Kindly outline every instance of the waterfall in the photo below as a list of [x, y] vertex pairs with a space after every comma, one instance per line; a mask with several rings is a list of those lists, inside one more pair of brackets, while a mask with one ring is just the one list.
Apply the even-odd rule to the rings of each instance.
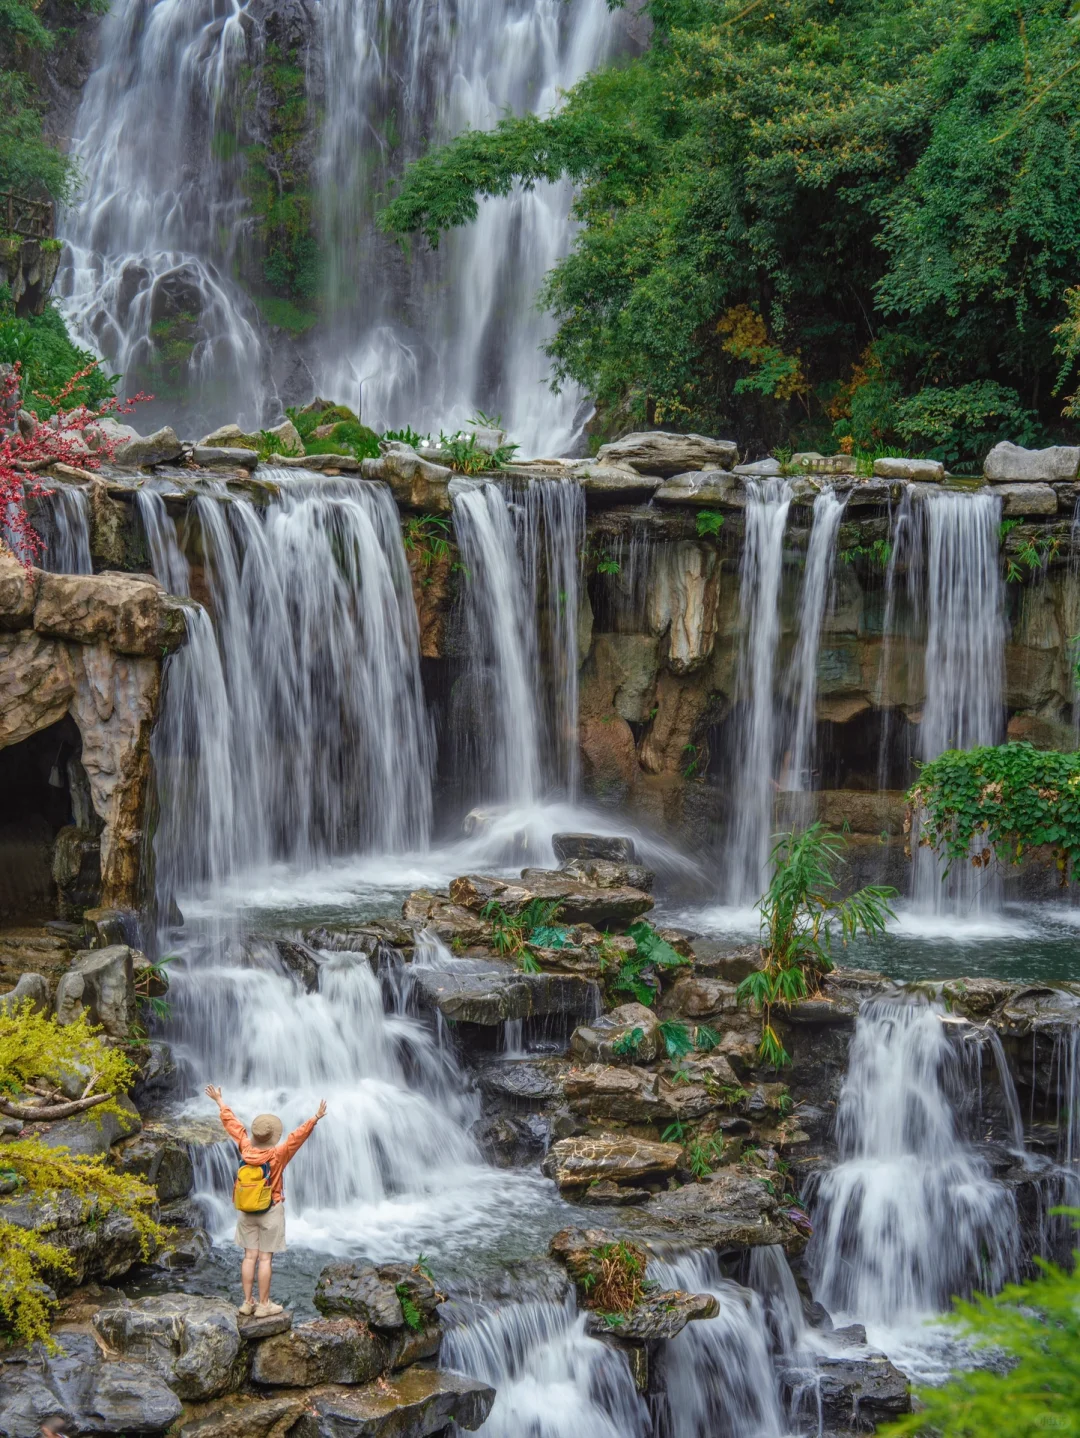
[[814, 1236], [810, 1252], [814, 1293], [837, 1316], [889, 1329], [946, 1309], [953, 1295], [979, 1290], [994, 1292], [1015, 1272], [1018, 1253], [1018, 1218], [1014, 1196], [991, 1179], [989, 1166], [962, 1137], [955, 1102], [968, 1088], [959, 1049], [949, 1041], [942, 1008], [925, 1003], [883, 998], [864, 1005], [859, 1015], [835, 1123], [839, 1162], [820, 1179], [813, 1201]]
[[243, 243], [248, 201], [241, 185], [240, 159], [221, 160], [220, 136], [232, 132], [227, 108], [238, 100], [236, 75], [247, 54], [247, 0], [117, 0], [101, 23], [98, 62], [87, 82], [74, 124], [72, 150], [84, 178], [78, 204], [62, 214], [59, 232], [66, 244], [56, 290], [75, 333], [127, 377], [129, 392], [140, 385], [156, 357], [169, 371], [146, 386], [156, 392], [163, 422], [217, 423], [228, 419], [255, 426], [263, 414], [269, 377], [255, 308], [233, 278]]
[[756, 900], [765, 884], [774, 804], [775, 715], [774, 678], [780, 630], [780, 602], [784, 536], [792, 489], [786, 479], [746, 480], [746, 529], [741, 581], [741, 603], [745, 632], [739, 684], [745, 703], [738, 740], [738, 764], [733, 792], [734, 830], [729, 849], [729, 895], [732, 902], [744, 904]]
[[713, 1293], [721, 1306], [717, 1318], [694, 1321], [664, 1347], [661, 1359], [665, 1381], [658, 1402], [655, 1438], [710, 1438], [721, 1433], [732, 1438], [779, 1438], [787, 1432], [762, 1304], [757, 1294], [725, 1278], [715, 1252], [693, 1252], [667, 1262], [651, 1262], [648, 1273], [664, 1288]]
[[[469, 765], [482, 802], [529, 808], [558, 788], [573, 797], [577, 782], [577, 668], [576, 634], [579, 558], [584, 529], [584, 500], [579, 486], [559, 481], [534, 481], [522, 492], [508, 492], [493, 483], [461, 484], [454, 495], [454, 527], [465, 570], [469, 662], [468, 715], [457, 727], [470, 749]], [[554, 676], [550, 689], [540, 679], [544, 671]]]
[[815, 721], [818, 664], [821, 630], [828, 602], [834, 564], [836, 541], [846, 501], [827, 488], [815, 498], [812, 523], [799, 612], [799, 635], [792, 663], [790, 685], [794, 698], [794, 719], [787, 773], [787, 788], [796, 791], [813, 789], [811, 768]]
[[89, 574], [93, 572], [90, 544], [90, 507], [88, 494], [83, 488], [53, 483], [48, 499], [44, 501], [47, 508], [47, 519], [45, 525], [46, 550], [40, 566], [50, 572], [65, 574]]
[[[931, 759], [945, 751], [999, 743], [1003, 737], [1004, 653], [1004, 588], [1000, 567], [1000, 499], [992, 494], [934, 493], [926, 496], [928, 616], [925, 669], [926, 697], [918, 742], [922, 759]], [[918, 906], [936, 913], [979, 910], [993, 907], [998, 897], [997, 875], [967, 864], [955, 864], [947, 883], [943, 883], [944, 865], [930, 849], [919, 847], [914, 850], [914, 894]]]
[[585, 1333], [586, 1316], [575, 1312], [572, 1299], [565, 1304], [541, 1301], [503, 1304], [496, 1308], [482, 1307], [446, 1332], [440, 1356], [441, 1364], [491, 1383], [497, 1392], [490, 1418], [477, 1431], [486, 1438], [635, 1438], [650, 1438], [648, 1412], [636, 1391], [625, 1356]]
[[[543, 1183], [536, 1176], [488, 1168], [466, 1129], [479, 1113], [477, 1100], [454, 1056], [399, 1001], [384, 1009], [384, 990], [364, 954], [319, 954], [319, 988], [310, 994], [255, 946], [202, 944], [196, 936], [187, 941], [173, 967], [171, 1042], [193, 1089], [210, 1078], [244, 1122], [260, 1110], [279, 1112], [287, 1131], [311, 1115], [325, 1097], [331, 1114], [290, 1166], [285, 1185], [291, 1243], [349, 1256], [361, 1251], [413, 1260], [418, 1252], [443, 1253], [473, 1238], [478, 1225], [498, 1234], [527, 1223], [543, 1201]], [[210, 1229], [224, 1241], [236, 1217], [230, 1200], [236, 1150], [224, 1142], [197, 1150], [197, 1192], [211, 1215]], [[205, 1114], [205, 1100], [195, 1099], [193, 1107]]]
[[[373, 211], [407, 157], [464, 129], [491, 129], [507, 111], [547, 113], [559, 103], [561, 93], [608, 58], [619, 29], [604, 0], [440, 0], [322, 0], [326, 109], [320, 170], [324, 228], [328, 243], [331, 299], [335, 325], [318, 378], [321, 388], [359, 408], [362, 389], [365, 419], [379, 426], [459, 427], [480, 407], [497, 414], [526, 453], [561, 453], [573, 442], [587, 413], [580, 392], [572, 384], [556, 397], [546, 389], [548, 366], [542, 348], [552, 329], [534, 305], [543, 277], [569, 246], [571, 187], [544, 183], [480, 204], [479, 218], [469, 229], [444, 237], [436, 254], [420, 252], [403, 268], [394, 243], [373, 230]], [[389, 283], [368, 284], [371, 273], [388, 276]]]
[[[162, 819], [155, 846], [159, 885], [178, 892], [283, 859], [305, 866], [333, 853], [361, 850], [396, 853], [425, 846], [430, 832], [433, 743], [420, 680], [417, 623], [396, 510], [388, 491], [379, 485], [315, 482], [280, 472], [281, 495], [261, 517], [248, 501], [201, 495], [192, 507], [201, 533], [202, 572], [214, 628], [201, 619], [193, 627], [193, 641], [167, 665], [164, 711], [154, 740]], [[185, 562], [156, 496], [139, 499], [156, 570], [163, 583], [183, 581]]]

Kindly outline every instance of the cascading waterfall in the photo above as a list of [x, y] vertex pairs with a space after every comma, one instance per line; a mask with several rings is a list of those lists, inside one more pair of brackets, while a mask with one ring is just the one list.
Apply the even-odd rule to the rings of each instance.
[[[336, 323], [318, 377], [321, 388], [360, 408], [370, 423], [433, 428], [462, 425], [481, 406], [498, 415], [526, 453], [564, 453], [588, 414], [574, 385], [555, 396], [546, 390], [547, 362], [541, 350], [551, 328], [534, 304], [543, 277], [565, 251], [571, 235], [570, 186], [543, 184], [480, 204], [479, 218], [467, 231], [445, 237], [437, 254], [419, 254], [404, 272], [395, 248], [373, 225], [376, 196], [386, 191], [404, 156], [415, 156], [427, 142], [468, 129], [491, 129], [507, 110], [547, 114], [578, 78], [604, 61], [617, 42], [619, 23], [603, 0], [466, 0], [432, 5], [421, 0], [322, 0], [326, 106], [321, 160], [323, 223], [328, 242], [331, 301]], [[375, 287], [363, 281], [372, 272], [393, 277]]]
[[93, 572], [90, 544], [90, 510], [89, 497], [84, 489], [51, 482], [49, 498], [44, 501], [46, 508], [46, 519], [43, 526], [46, 548], [41, 560], [41, 567], [48, 571], [65, 574], [89, 574]]
[[[584, 527], [584, 498], [577, 484], [541, 480], [516, 493], [491, 483], [459, 485], [454, 495], [454, 528], [467, 576], [466, 620], [469, 634], [468, 702], [473, 719], [454, 726], [475, 747], [469, 758], [474, 783], [483, 787], [476, 797], [484, 802], [526, 809], [558, 789], [573, 798], [577, 783], [577, 657], [576, 636], [579, 554]], [[541, 682], [541, 651], [545, 670], [554, 677], [550, 687]], [[538, 606], [542, 581], [546, 584], [546, 604]], [[538, 625], [538, 607], [545, 614], [546, 624]]]
[[490, 1307], [460, 1305], [462, 1321], [450, 1327], [443, 1341], [440, 1363], [493, 1384], [497, 1397], [488, 1421], [477, 1431], [486, 1438], [621, 1438], [650, 1438], [649, 1415], [635, 1388], [626, 1357], [585, 1333], [586, 1315], [577, 1313], [571, 1299], [564, 1304], [535, 1300]]
[[780, 604], [784, 535], [792, 493], [790, 482], [780, 479], [746, 480], [746, 524], [741, 586], [741, 602], [746, 634], [741, 664], [740, 693], [747, 697], [740, 729], [733, 801], [734, 830], [729, 849], [729, 898], [732, 903], [750, 903], [760, 894], [768, 863], [773, 807], [776, 721], [774, 691], [776, 658], [780, 632]]
[[[281, 859], [303, 865], [345, 850], [405, 851], [426, 845], [431, 819], [432, 738], [420, 680], [417, 622], [396, 512], [388, 491], [377, 485], [330, 484], [274, 473], [283, 490], [261, 519], [249, 501], [202, 495], [193, 504], [201, 532], [204, 580], [214, 624], [197, 619], [190, 642], [167, 667], [165, 709], [154, 740], [163, 819], [155, 845], [160, 889], [173, 894]], [[183, 582], [185, 563], [159, 497], [148, 494], [139, 499], [157, 576], [174, 586]]]
[[98, 64], [88, 79], [75, 123], [72, 148], [84, 176], [78, 204], [63, 214], [60, 232], [66, 246], [56, 289], [76, 333], [101, 353], [137, 387], [157, 354], [172, 364], [175, 345], [186, 350], [163, 421], [175, 423], [178, 416], [211, 426], [225, 418], [256, 425], [267, 407], [268, 366], [254, 306], [231, 277], [243, 242], [248, 200], [240, 182], [242, 161], [217, 159], [215, 140], [247, 51], [247, 0], [117, 0], [101, 23]]
[[811, 769], [817, 687], [817, 669], [822, 626], [828, 603], [835, 557], [836, 541], [846, 502], [828, 488], [816, 496], [799, 613], [799, 634], [792, 663], [790, 685], [794, 703], [793, 726], [785, 787], [795, 792], [813, 788]]
[[712, 1293], [721, 1305], [717, 1318], [692, 1322], [674, 1339], [665, 1344], [662, 1358], [664, 1382], [656, 1417], [655, 1438], [711, 1438], [720, 1432], [733, 1438], [782, 1438], [787, 1429], [768, 1337], [763, 1306], [757, 1294], [725, 1278], [715, 1252], [693, 1252], [667, 1262], [652, 1261], [648, 1273], [665, 1288]]
[[[1004, 592], [999, 553], [1000, 498], [992, 494], [932, 493], [926, 496], [928, 613], [925, 670], [927, 694], [918, 742], [922, 759], [931, 759], [948, 749], [963, 749], [999, 743], [1003, 736], [1004, 655]], [[1000, 895], [995, 871], [957, 864], [943, 883], [944, 865], [928, 847], [914, 848], [914, 894], [917, 905], [934, 913], [983, 911], [994, 907]]]
[[859, 1014], [836, 1119], [839, 1163], [822, 1177], [815, 1193], [812, 1215], [815, 1229], [810, 1251], [815, 1295], [838, 1317], [866, 1323], [873, 1341], [889, 1348], [881, 1331], [909, 1325], [946, 1308], [952, 1296], [977, 1288], [993, 1292], [1014, 1273], [1018, 1255], [1017, 1210], [1012, 1193], [991, 1179], [989, 1166], [962, 1137], [954, 1097], [965, 1090], [962, 1057], [947, 1035], [944, 1010], [933, 1004], [884, 998], [865, 1004]]

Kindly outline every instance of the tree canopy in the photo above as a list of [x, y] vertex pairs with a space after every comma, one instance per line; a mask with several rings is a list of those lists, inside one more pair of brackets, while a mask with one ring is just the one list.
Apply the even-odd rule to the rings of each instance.
[[474, 219], [479, 198], [569, 176], [579, 186], [575, 213], [582, 226], [568, 256], [551, 272], [541, 299], [559, 323], [549, 349], [555, 382], [576, 381], [593, 393], [603, 418], [735, 432], [746, 448], [811, 443], [869, 448], [896, 444], [956, 462], [975, 460], [999, 437], [1031, 442], [1059, 430], [1074, 363], [1066, 292], [1075, 282], [1080, 193], [1077, 117], [1080, 112], [1080, 11], [1064, 0], [649, 0], [653, 37], [644, 53], [584, 78], [551, 116], [506, 117], [492, 132], [467, 132], [414, 162], [380, 220], [387, 229], [437, 242], [441, 232]]

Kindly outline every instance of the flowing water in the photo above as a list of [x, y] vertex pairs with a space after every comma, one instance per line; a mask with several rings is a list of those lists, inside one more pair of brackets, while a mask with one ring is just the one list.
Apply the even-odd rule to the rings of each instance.
[[740, 692], [745, 698], [738, 743], [739, 761], [735, 779], [733, 835], [729, 847], [728, 899], [735, 904], [752, 902], [762, 891], [767, 870], [773, 807], [776, 748], [775, 670], [780, 631], [780, 600], [785, 528], [791, 501], [791, 484], [784, 479], [746, 480], [746, 529], [741, 582], [741, 605], [746, 633], [740, 671]]
[[790, 688], [793, 698], [794, 714], [785, 788], [800, 791], [813, 789], [812, 752], [816, 723], [817, 673], [822, 626], [828, 605], [835, 559], [836, 541], [846, 502], [829, 489], [816, 496], [799, 611], [799, 634], [791, 666]]
[[51, 493], [45, 501], [46, 517], [41, 527], [46, 546], [40, 567], [48, 571], [64, 574], [89, 574], [93, 572], [91, 552], [89, 496], [85, 490], [77, 487], [56, 483], [50, 485]]
[[839, 1161], [818, 1182], [812, 1212], [815, 1232], [810, 1251], [813, 1291], [837, 1321], [864, 1323], [872, 1343], [892, 1353], [930, 1315], [944, 1311], [955, 1294], [969, 1293], [975, 1286], [993, 1292], [1016, 1271], [1019, 1256], [1017, 1211], [1013, 1194], [992, 1179], [989, 1165], [963, 1136], [957, 1104], [971, 1086], [959, 1048], [950, 1040], [945, 1010], [929, 1003], [882, 999], [864, 1004], [859, 1016], [837, 1114], [836, 1133]]

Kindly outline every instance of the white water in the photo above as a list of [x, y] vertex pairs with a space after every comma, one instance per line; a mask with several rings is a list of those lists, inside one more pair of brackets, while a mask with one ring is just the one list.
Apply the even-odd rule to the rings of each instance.
[[[926, 696], [919, 736], [920, 757], [930, 760], [946, 750], [997, 744], [1003, 739], [1004, 672], [1004, 592], [999, 553], [1000, 498], [992, 494], [931, 493], [926, 497], [927, 631], [925, 670]], [[1000, 905], [1000, 886], [995, 870], [957, 862], [945, 879], [944, 865], [928, 847], [913, 847], [913, 891], [916, 906], [934, 914], [994, 912]]]
[[1018, 1255], [1018, 1222], [1014, 1196], [991, 1179], [988, 1166], [962, 1136], [955, 1103], [968, 1087], [961, 1053], [949, 1040], [942, 1009], [925, 1003], [883, 999], [864, 1004], [859, 1016], [837, 1114], [838, 1164], [823, 1176], [814, 1196], [812, 1216], [815, 1232], [810, 1251], [812, 1290], [837, 1321], [865, 1323], [871, 1343], [894, 1355], [910, 1342], [928, 1316], [945, 1311], [952, 1297], [978, 1288], [994, 1292], [1014, 1273]]
[[[345, 852], [402, 853], [424, 847], [430, 831], [433, 743], [420, 680], [417, 624], [396, 509], [383, 486], [334, 484], [273, 472], [283, 489], [262, 518], [248, 501], [201, 495], [195, 502], [213, 625], [197, 620], [191, 641], [166, 668], [166, 700], [154, 741], [163, 821], [155, 843], [159, 889], [168, 895], [222, 881], [282, 860], [307, 868], [324, 856]], [[149, 494], [139, 497], [156, 572], [163, 582], [182, 583], [185, 563], [160, 500]]]
[[799, 633], [790, 671], [789, 688], [794, 700], [793, 729], [787, 766], [786, 789], [800, 791], [814, 788], [812, 767], [817, 689], [817, 670], [822, 626], [828, 604], [835, 558], [836, 541], [846, 502], [827, 488], [816, 497], [799, 609]]
[[[322, 0], [326, 104], [321, 161], [323, 222], [329, 240], [330, 290], [337, 325], [320, 352], [319, 386], [358, 408], [362, 391], [365, 419], [372, 424], [434, 429], [460, 427], [481, 407], [501, 420], [526, 453], [561, 453], [574, 441], [589, 411], [574, 385], [555, 396], [547, 389], [548, 362], [541, 349], [552, 327], [534, 306], [541, 280], [571, 241], [570, 186], [542, 184], [482, 203], [476, 223], [443, 239], [434, 256], [418, 241], [404, 266], [389, 240], [373, 232], [373, 213], [407, 156], [465, 129], [491, 129], [507, 111], [547, 114], [579, 77], [603, 62], [617, 42], [619, 22], [603, 0], [437, 0]], [[388, 276], [388, 283], [370, 285], [370, 273]]]
[[483, 1309], [446, 1333], [439, 1363], [490, 1383], [496, 1388], [496, 1399], [490, 1417], [477, 1431], [487, 1438], [650, 1438], [649, 1415], [635, 1388], [625, 1357], [585, 1333], [585, 1315], [576, 1313], [571, 1299], [565, 1304], [536, 1301], [514, 1303]]
[[784, 479], [746, 480], [746, 529], [741, 582], [741, 604], [746, 634], [740, 668], [739, 692], [745, 700], [738, 743], [739, 751], [733, 794], [734, 826], [728, 852], [728, 899], [733, 905], [753, 902], [765, 887], [773, 809], [776, 726], [774, 691], [777, 650], [780, 634], [780, 602], [784, 535], [791, 498], [791, 484]]
[[51, 572], [65, 574], [89, 574], [93, 572], [90, 544], [90, 504], [87, 492], [80, 488], [51, 482], [49, 499], [43, 500], [48, 512], [45, 528], [46, 549], [41, 561], [41, 568]]

